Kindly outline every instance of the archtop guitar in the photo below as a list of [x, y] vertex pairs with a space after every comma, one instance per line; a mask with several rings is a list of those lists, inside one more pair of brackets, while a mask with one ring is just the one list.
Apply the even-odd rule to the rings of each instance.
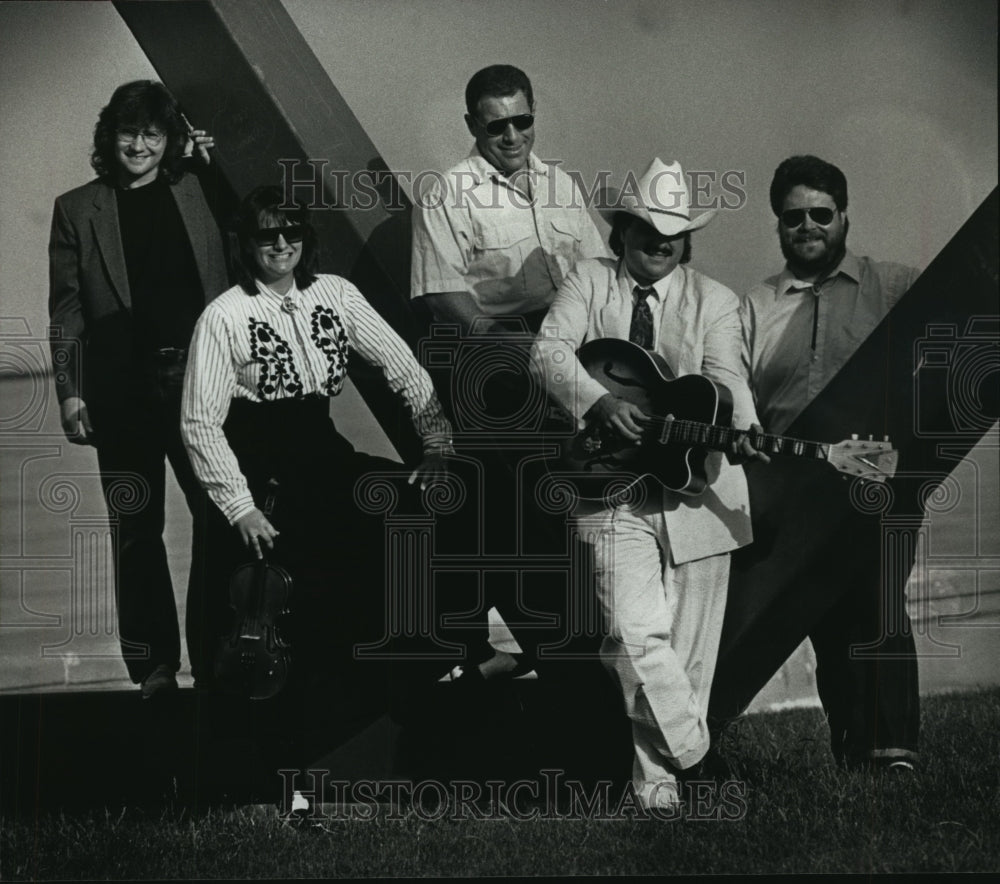
[[[728, 387], [696, 374], [675, 378], [663, 358], [623, 339], [602, 338], [585, 343], [576, 354], [585, 370], [609, 392], [639, 407], [650, 418], [643, 423], [641, 444], [634, 443], [593, 422], [574, 435], [560, 439], [560, 461], [563, 469], [591, 478], [577, 484], [579, 496], [600, 499], [603, 485], [596, 477], [614, 480], [615, 491], [626, 491], [633, 483], [652, 476], [669, 490], [686, 495], [699, 495], [709, 485], [704, 464], [709, 451], [727, 451], [736, 437], [747, 431], [732, 428], [732, 397]], [[825, 461], [840, 472], [880, 483], [894, 475], [899, 455], [887, 441], [860, 440], [856, 436], [835, 444], [808, 441], [765, 433], [750, 435], [753, 446], [767, 454], [810, 458]]]

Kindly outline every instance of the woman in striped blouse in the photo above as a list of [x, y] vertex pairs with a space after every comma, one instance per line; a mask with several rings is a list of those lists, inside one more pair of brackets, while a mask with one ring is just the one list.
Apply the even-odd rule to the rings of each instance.
[[[336, 430], [329, 416], [329, 398], [341, 392], [351, 349], [382, 370], [389, 387], [404, 399], [423, 444], [424, 457], [409, 478], [422, 489], [444, 473], [451, 432], [429, 378], [408, 347], [349, 281], [336, 276], [316, 273], [317, 239], [304, 207], [282, 210], [283, 194], [279, 187], [260, 187], [245, 197], [238, 214], [238, 284], [215, 298], [198, 320], [192, 341], [182, 401], [182, 432], [196, 475], [230, 526], [227, 542], [215, 542], [213, 552], [235, 565], [242, 554], [236, 538], [259, 558], [265, 546], [291, 574], [295, 583], [292, 626], [297, 669], [302, 658], [330, 654], [349, 662], [353, 643], [383, 638], [382, 519], [359, 513], [352, 500], [355, 481], [367, 472], [400, 471], [397, 463], [359, 453]], [[278, 502], [272, 522], [260, 511], [266, 485], [272, 477], [278, 481]]]

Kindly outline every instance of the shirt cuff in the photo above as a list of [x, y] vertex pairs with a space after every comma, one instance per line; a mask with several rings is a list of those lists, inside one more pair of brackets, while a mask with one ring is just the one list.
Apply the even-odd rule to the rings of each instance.
[[427, 282], [427, 281], [415, 288], [411, 296], [411, 300], [426, 295], [453, 292], [464, 292], [469, 291], [468, 281], [461, 277], [447, 279], [441, 279]]
[[582, 427], [585, 423], [584, 417], [597, 402], [605, 395], [610, 392], [597, 382], [592, 382], [588, 384], [581, 384], [577, 394], [577, 406], [579, 410], [577, 415], [578, 421], [578, 425]]
[[434, 434], [423, 438], [423, 454], [455, 454], [452, 437], [439, 434]]
[[251, 495], [247, 492], [245, 495], [241, 495], [223, 508], [223, 513], [231, 525], [235, 525], [238, 520], [252, 511], [256, 506]]

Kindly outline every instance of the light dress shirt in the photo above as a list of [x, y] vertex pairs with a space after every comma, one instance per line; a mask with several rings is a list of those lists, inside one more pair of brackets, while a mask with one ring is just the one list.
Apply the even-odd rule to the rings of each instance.
[[750, 290], [743, 301], [741, 311], [744, 330], [745, 358], [758, 412], [766, 432], [782, 434], [837, 373], [920, 274], [918, 270], [903, 265], [854, 256], [849, 250], [833, 273], [814, 284], [797, 280], [787, 267]]

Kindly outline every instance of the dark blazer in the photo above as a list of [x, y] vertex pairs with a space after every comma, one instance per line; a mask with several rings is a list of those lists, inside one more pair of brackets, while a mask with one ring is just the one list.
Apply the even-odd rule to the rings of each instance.
[[[50, 284], [49, 306], [50, 320], [49, 333], [57, 395], [60, 402], [71, 396], [105, 399], [114, 397], [115, 385], [122, 382], [122, 372], [133, 370], [131, 302], [114, 188], [102, 180], [95, 180], [59, 196], [55, 202], [49, 248]], [[207, 302], [229, 287], [221, 235], [197, 176], [187, 173], [171, 188], [189, 238]]]

